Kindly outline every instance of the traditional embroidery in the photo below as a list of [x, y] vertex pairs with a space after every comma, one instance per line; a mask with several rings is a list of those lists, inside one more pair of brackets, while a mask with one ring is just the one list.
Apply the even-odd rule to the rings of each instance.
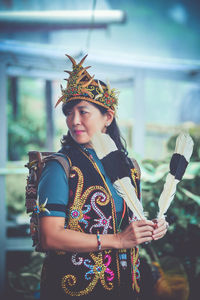
[[138, 284], [138, 281], [140, 278], [139, 268], [138, 270], [140, 264], [139, 255], [139, 248], [137, 247], [135, 248], [133, 248], [131, 252], [132, 271], [132, 286], [133, 290], [135, 289], [138, 293], [140, 290], [140, 288]]
[[[69, 211], [69, 222], [67, 227], [73, 230], [80, 231], [82, 231], [81, 226], [80, 228], [79, 222], [81, 222], [86, 223], [85, 225], [87, 226], [87, 222], [83, 212], [82, 209], [85, 203], [86, 199], [81, 198], [82, 191], [84, 182], [83, 175], [80, 169], [74, 166], [74, 167], [71, 168], [71, 171], [70, 178], [75, 178], [77, 175], [78, 179], [77, 188], [75, 194], [74, 202]], [[86, 211], [88, 211], [88, 207], [87, 206]]]
[[132, 168], [131, 171], [131, 177], [134, 183], [135, 189], [135, 191], [138, 198], [139, 196], [138, 188], [137, 184], [137, 180], [141, 179], [139, 178], [139, 174], [137, 170], [138, 169]]
[[[104, 257], [104, 264], [102, 265], [93, 265], [91, 261], [92, 260], [87, 259], [84, 261], [84, 265], [90, 269], [85, 275], [86, 280], [91, 280], [91, 275], [94, 275], [96, 271], [96, 273], [100, 275], [100, 273], [107, 273], [108, 275], [106, 279], [108, 280], [106, 281], [112, 281], [114, 278], [114, 272], [108, 268], [111, 262], [111, 256], [107, 254]], [[103, 284], [105, 284], [104, 282], [103, 280]]]
[[[76, 156], [72, 161], [72, 165], [75, 160], [76, 166], [71, 167], [71, 171], [69, 185], [71, 191], [70, 195], [69, 217], [67, 228], [88, 233], [95, 233], [99, 228], [103, 234], [116, 232], [115, 223], [115, 210], [114, 201], [103, 176], [94, 162], [83, 152], [80, 158]], [[139, 264], [138, 255], [138, 249], [112, 251], [112, 250], [82, 254], [75, 253], [71, 254], [66, 253], [66, 258], [69, 265], [69, 270], [67, 274], [61, 278], [62, 288], [67, 295], [76, 296], [81, 296], [90, 294], [95, 288], [97, 284], [106, 290], [111, 291], [114, 289], [114, 285], [120, 286], [120, 277], [123, 273], [122, 270], [132, 274], [128, 280], [130, 285], [135, 292], [139, 292], [139, 288], [138, 284], [139, 274], [138, 268]], [[92, 181], [99, 185], [88, 186], [89, 181], [87, 171], [87, 164], [90, 160], [94, 167], [91, 171]], [[130, 211], [126, 211], [123, 226], [127, 226], [132, 221], [136, 220]], [[132, 171], [132, 177], [134, 184], [138, 184], [135, 173]], [[131, 264], [127, 263], [131, 261]]]
[[93, 209], [98, 215], [101, 218], [99, 219], [94, 219], [95, 223], [96, 221], [97, 223], [91, 226], [90, 230], [91, 234], [94, 227], [95, 228], [103, 227], [103, 231], [102, 234], [107, 234], [109, 228], [112, 229], [112, 227], [110, 224], [110, 222], [112, 218], [112, 216], [109, 216], [109, 218], [106, 218], [105, 214], [97, 207], [96, 203], [97, 203], [102, 206], [104, 206], [108, 204], [109, 200], [109, 195], [101, 192], [95, 192], [91, 199], [91, 205]]
[[[78, 291], [79, 292], [68, 290], [70, 289], [66, 286], [68, 285], [69, 287], [73, 287], [77, 284], [77, 279], [74, 275], [70, 274], [65, 275], [62, 279], [62, 280], [61, 284], [64, 291], [68, 294], [72, 296], [79, 296], [86, 295], [92, 291], [96, 285], [99, 280], [104, 288], [107, 290], [111, 290], [113, 289], [113, 285], [112, 281], [114, 277], [114, 274], [108, 267], [111, 261], [111, 258], [105, 257], [106, 261], [104, 265], [102, 257], [102, 253], [98, 253], [97, 257], [94, 253], [91, 253], [90, 256], [94, 263], [93, 265], [91, 259], [86, 259], [84, 260], [84, 264], [89, 270], [85, 275], [85, 279], [88, 280], [92, 280], [89, 284], [84, 290]], [[105, 273], [108, 273], [109, 275], [107, 278], [108, 283], [107, 281], [106, 283]]]
[[[110, 225], [111, 216], [107, 219], [96, 205], [96, 203], [102, 206], [104, 206], [108, 204], [110, 200], [109, 195], [105, 189], [101, 186], [92, 186], [85, 190], [85, 191], [82, 195], [83, 185], [83, 175], [80, 169], [76, 167], [72, 167], [71, 170], [73, 172], [70, 176], [72, 179], [78, 176], [78, 180], [77, 187], [73, 204], [70, 208], [69, 215], [69, 219], [68, 228], [78, 231], [83, 231], [79, 223], [84, 223], [86, 229], [88, 226], [88, 222], [87, 220], [91, 218], [86, 215], [91, 209], [91, 207], [88, 203], [87, 206], [85, 203], [89, 196], [93, 191], [98, 191], [91, 197], [91, 202], [96, 212], [101, 218], [100, 220], [96, 219], [96, 221], [99, 223], [94, 225], [94, 227], [98, 227], [103, 226], [104, 228], [104, 232], [107, 232], [108, 228], [113, 228]], [[90, 227], [90, 233], [92, 230]]]
[[120, 265], [124, 271], [127, 267], [127, 253], [126, 249], [122, 249], [120, 250], [119, 251], [119, 255]]
[[64, 251], [56, 251], [54, 252], [58, 255], [65, 255], [67, 253]]
[[87, 273], [86, 271], [85, 278], [86, 280], [90, 280], [93, 278], [90, 276], [95, 274], [95, 270], [97, 275], [98, 274], [99, 276], [100, 272], [104, 271], [105, 273], [105, 266], [104, 268], [101, 266], [96, 266], [92, 264], [91, 260], [87, 259], [84, 261], [84, 265], [89, 269], [90, 269]]
[[114, 279], [114, 272], [107, 267], [110, 265], [111, 261], [111, 256], [108, 254], [107, 253], [104, 257], [104, 263], [107, 268], [106, 268], [105, 272], [110, 275], [106, 278], [108, 279], [106, 280], [111, 281]]
[[93, 166], [96, 171], [97, 171], [101, 178], [106, 189], [106, 192], [109, 196], [111, 204], [112, 209], [111, 209], [113, 224], [113, 229], [114, 233], [116, 233], [116, 229], [115, 216], [115, 208], [114, 201], [112, 197], [112, 194], [111, 194], [107, 184], [104, 177], [100, 171], [97, 165], [90, 156], [86, 156], [88, 155], [83, 151], [81, 149], [82, 154], [89, 159], [89, 160]]
[[83, 262], [83, 258], [78, 256], [77, 252], [76, 254], [75, 252], [72, 256], [72, 263], [77, 266], [81, 265]]

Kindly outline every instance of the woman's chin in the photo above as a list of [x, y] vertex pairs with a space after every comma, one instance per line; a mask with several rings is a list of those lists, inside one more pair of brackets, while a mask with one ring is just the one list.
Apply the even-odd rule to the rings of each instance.
[[73, 137], [74, 141], [79, 144], [82, 145], [86, 146], [87, 145], [88, 145], [90, 141], [87, 139], [86, 139], [79, 137]]

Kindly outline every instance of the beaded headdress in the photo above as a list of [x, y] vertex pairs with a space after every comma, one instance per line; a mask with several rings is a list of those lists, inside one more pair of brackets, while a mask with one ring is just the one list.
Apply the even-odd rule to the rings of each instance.
[[62, 96], [58, 100], [55, 107], [61, 102], [66, 103], [70, 102], [74, 100], [83, 100], [88, 101], [92, 103], [95, 103], [104, 107], [111, 110], [116, 111], [117, 106], [118, 102], [118, 94], [119, 92], [114, 89], [111, 89], [108, 82], [106, 86], [104, 83], [94, 79], [94, 75], [92, 76], [86, 71], [90, 66], [84, 68], [82, 65], [87, 55], [83, 57], [79, 63], [77, 64], [75, 60], [70, 56], [66, 54], [72, 63], [73, 71], [64, 71], [69, 74], [69, 78], [64, 80], [67, 80], [67, 86], [64, 90], [61, 84]]

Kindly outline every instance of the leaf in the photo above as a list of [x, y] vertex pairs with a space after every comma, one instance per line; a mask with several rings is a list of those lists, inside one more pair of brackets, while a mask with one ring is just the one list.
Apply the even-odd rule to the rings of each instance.
[[200, 174], [200, 162], [190, 162], [189, 165], [188, 165], [185, 173], [183, 179], [193, 179]]
[[167, 173], [169, 170], [169, 165], [167, 164], [162, 164], [155, 169], [154, 168], [154, 172], [151, 172], [145, 168], [141, 167], [142, 181], [153, 183], [155, 183], [162, 179]]
[[200, 205], [200, 196], [192, 193], [192, 192], [189, 191], [183, 188], [181, 189], [186, 196], [193, 200], [199, 205]]
[[180, 192], [176, 191], [176, 197], [180, 200], [182, 201], [183, 200], [183, 196]]
[[151, 163], [147, 162], [143, 163], [144, 168], [149, 172], [154, 173], [155, 173], [155, 169], [156, 169]]

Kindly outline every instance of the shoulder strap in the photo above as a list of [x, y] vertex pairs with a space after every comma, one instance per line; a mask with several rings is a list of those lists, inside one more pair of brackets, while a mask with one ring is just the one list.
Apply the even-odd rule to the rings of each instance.
[[52, 155], [45, 157], [43, 161], [44, 161], [45, 164], [48, 161], [55, 160], [59, 162], [63, 168], [66, 174], [66, 175], [68, 179], [70, 171], [70, 166], [66, 159], [63, 157], [59, 155]]

